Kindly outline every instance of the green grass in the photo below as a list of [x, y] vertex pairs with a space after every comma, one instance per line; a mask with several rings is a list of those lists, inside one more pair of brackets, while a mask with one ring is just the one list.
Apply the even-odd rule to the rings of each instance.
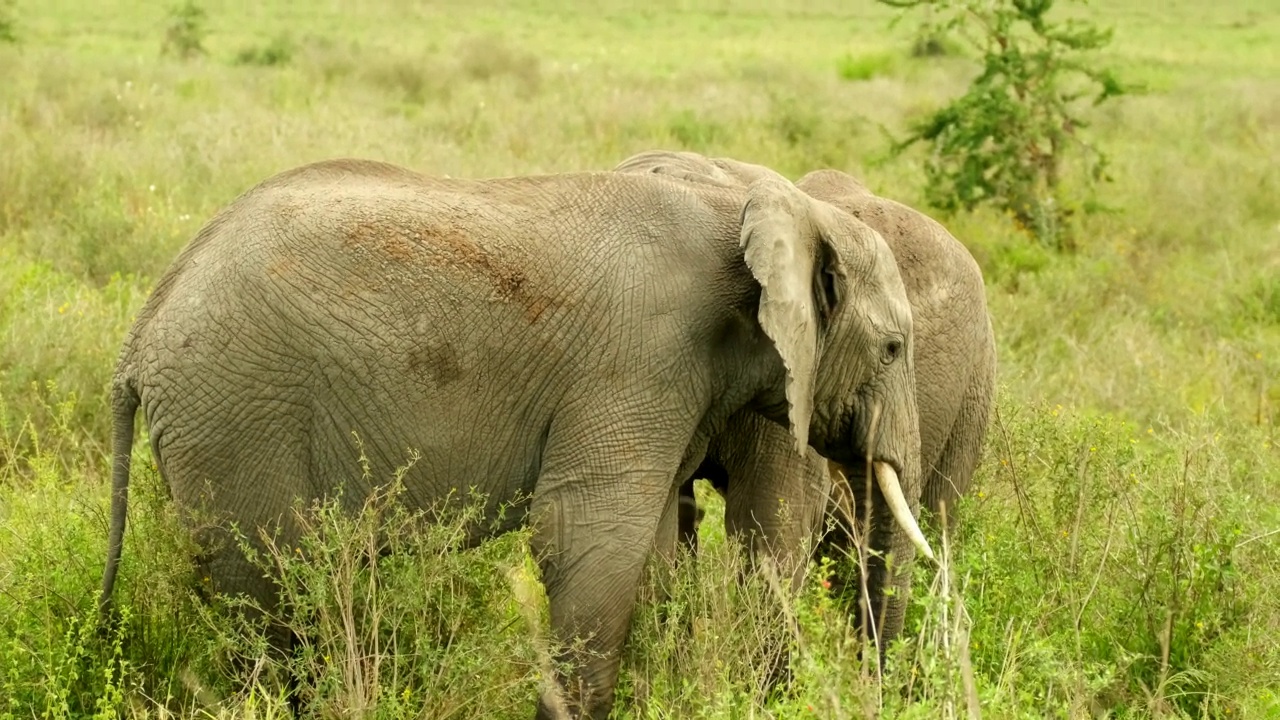
[[859, 55], [847, 54], [839, 59], [837, 67], [839, 76], [845, 80], [854, 81], [865, 81], [889, 74], [900, 57], [900, 53], [887, 52], [879, 54]]
[[[827, 165], [859, 174], [878, 192], [921, 207], [919, 156], [886, 163], [886, 135], [959, 93], [975, 67], [962, 56], [911, 58], [912, 22], [888, 28], [892, 12], [873, 3], [720, 3], [701, 11], [682, 3], [364, 3], [356, 13], [334, 4], [205, 2], [204, 56], [162, 55], [169, 7], [56, 0], [2, 6], [17, 43], [0, 43], [0, 398], [0, 717], [282, 717], [274, 679], [289, 668], [260, 658], [261, 639], [196, 601], [190, 548], [140, 442], [118, 599], [127, 616], [119, 627], [101, 632], [92, 622], [106, 533], [107, 383], [122, 338], [155, 279], [207, 217], [246, 188], [277, 171], [325, 157], [362, 155], [444, 175], [484, 176], [606, 168], [644, 148], [684, 148], [766, 164], [792, 177]], [[850, 717], [942, 718], [977, 697], [987, 718], [1280, 718], [1280, 205], [1280, 57], [1273, 48], [1280, 22], [1267, 0], [1120, 1], [1062, 7], [1117, 27], [1107, 59], [1147, 89], [1099, 110], [1090, 129], [1113, 157], [1115, 180], [1092, 198], [1111, 211], [1075, 217], [1081, 249], [1070, 257], [1038, 251], [1006, 218], [983, 212], [941, 218], [983, 264], [999, 344], [1002, 384], [986, 454], [943, 572], [920, 566], [906, 635], [883, 679], [858, 660], [856, 639], [815, 573], [799, 600], [777, 596], [761, 577], [740, 588], [732, 582], [740, 562], [714, 520], [704, 526], [706, 557], [676, 574], [673, 600], [640, 607], [620, 686], [619, 717], [628, 717]], [[307, 699], [319, 713], [366, 712], [373, 717], [527, 717], [546, 661], [538, 586], [530, 581], [523, 534], [457, 553], [449, 531], [389, 532], [396, 550], [369, 570], [359, 558], [371, 517], [344, 518], [322, 507], [313, 518], [313, 566], [289, 561], [290, 599], [310, 648], [290, 662], [312, 672]], [[790, 693], [764, 693], [765, 653], [780, 636], [794, 648]], [[380, 590], [353, 627], [334, 621], [372, 586]]]

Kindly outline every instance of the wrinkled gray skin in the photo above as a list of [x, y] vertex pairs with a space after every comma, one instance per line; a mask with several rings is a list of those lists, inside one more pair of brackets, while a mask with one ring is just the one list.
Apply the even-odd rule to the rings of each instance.
[[[374, 491], [357, 468], [362, 448], [375, 479], [389, 479], [414, 448], [422, 455], [404, 477], [408, 502], [421, 507], [473, 486], [496, 505], [526, 497], [508, 524], [532, 523], [555, 640], [589, 636], [585, 653], [566, 656], [577, 668], [539, 701], [538, 717], [607, 716], [643, 565], [651, 551], [674, 552], [677, 491], [736, 412], [746, 407], [778, 428], [792, 450], [809, 445], [848, 463], [869, 453], [894, 466], [908, 483], [919, 479], [911, 315], [901, 279], [885, 241], [866, 225], [772, 177], [741, 187], [695, 186], [667, 177], [598, 173], [473, 181], [434, 179], [375, 161], [341, 160], [305, 166], [271, 178], [237, 199], [204, 227], [163, 276], [127, 337], [113, 381], [113, 508], [102, 602], [107, 610], [122, 547], [134, 414], [141, 407], [159, 469], [179, 506], [215, 520], [199, 534], [207, 552], [200, 560], [216, 592], [247, 593], [269, 609], [276, 601], [271, 587], [226, 539], [228, 520], [244, 529], [277, 528], [285, 548], [299, 536], [288, 512], [294, 500], [328, 497], [341, 483], [343, 503], [354, 510]], [[785, 548], [812, 533], [825, 501], [825, 487], [763, 474], [745, 509], [771, 518], [779, 498], [797, 511], [765, 525], [766, 541]], [[879, 433], [869, 439], [862, 403], [881, 407]], [[782, 554], [783, 571], [795, 575], [801, 559]]]
[[[970, 486], [984, 439], [993, 398], [996, 364], [994, 337], [987, 309], [981, 271], [967, 249], [934, 220], [900, 203], [875, 196], [855, 178], [833, 169], [811, 172], [795, 184], [807, 194], [852, 214], [879, 231], [893, 251], [911, 303], [915, 333], [914, 359], [920, 427], [922, 486], [903, 488], [912, 507], [919, 498], [934, 516], [946, 502], [949, 521], [954, 521], [954, 503]], [[845, 518], [851, 508], [859, 523], [863, 521], [869, 489], [872, 500], [869, 545], [874, 551], [894, 553], [898, 574], [891, 578], [881, 560], [869, 562], [867, 603], [860, 603], [863, 627], [867, 627], [865, 613], [874, 613], [876, 635], [882, 648], [901, 631], [909, 587], [909, 548], [885, 507], [879, 489], [867, 481], [866, 464], [828, 463], [813, 449], [799, 454], [778, 429], [746, 408], [732, 418], [725, 432], [711, 440], [707, 458], [681, 489], [679, 525], [683, 541], [696, 550], [696, 523], [700, 514], [693, 497], [692, 478], [703, 477], [726, 496], [726, 525], [734, 525], [737, 504], [765, 505], [768, 501], [752, 493], [778, 483], [761, 477], [798, 476], [831, 486], [828, 472], [840, 471], [848, 478], [855, 505], [839, 511], [835, 494], [829, 511], [838, 525], [817, 544], [820, 554], [853, 549]], [[686, 152], [654, 151], [635, 155], [615, 168], [623, 172], [666, 174], [694, 183], [742, 187], [764, 176], [781, 177], [764, 166]], [[858, 578], [833, 577], [834, 591], [858, 596]], [[885, 597], [886, 584], [897, 589], [892, 598]], [[740, 482], [749, 488], [745, 497], [735, 489]]]

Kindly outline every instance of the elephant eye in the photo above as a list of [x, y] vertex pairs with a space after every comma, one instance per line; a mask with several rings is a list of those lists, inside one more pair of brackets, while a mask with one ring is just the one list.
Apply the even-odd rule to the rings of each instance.
[[883, 364], [889, 365], [896, 361], [902, 354], [903, 342], [897, 338], [890, 338], [884, 342], [882, 347], [881, 360]]

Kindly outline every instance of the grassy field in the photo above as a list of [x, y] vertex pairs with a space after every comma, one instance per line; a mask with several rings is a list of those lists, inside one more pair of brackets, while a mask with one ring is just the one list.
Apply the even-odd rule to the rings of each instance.
[[[261, 179], [292, 166], [334, 156], [375, 157], [439, 175], [484, 176], [607, 168], [640, 149], [684, 148], [766, 164], [792, 177], [822, 166], [854, 172], [879, 193], [921, 206], [919, 155], [886, 161], [887, 135], [961, 91], [976, 66], [964, 57], [910, 58], [911, 21], [890, 29], [891, 10], [868, 2], [645, 2], [328, 2], [200, 3], [208, 14], [205, 57], [161, 56], [170, 10], [160, 4], [20, 0], [8, 8], [19, 43], [0, 46], [0, 718], [280, 716], [285, 709], [273, 678], [286, 668], [263, 660], [253, 629], [235, 628], [195, 600], [189, 546], [140, 442], [122, 575], [116, 589], [126, 622], [103, 634], [92, 612], [106, 549], [107, 387], [116, 351], [155, 279], [212, 212]], [[1095, 139], [1112, 154], [1116, 181], [1098, 192], [1108, 211], [1079, 219], [1080, 251], [1065, 257], [1040, 250], [1004, 217], [982, 212], [941, 218], [983, 264], [1001, 354], [1000, 395], [983, 464], [943, 571], [920, 567], [907, 633], [882, 677], [860, 661], [844, 616], [815, 578], [797, 602], [780, 601], [760, 582], [738, 590], [730, 580], [739, 562], [714, 521], [704, 525], [706, 560], [679, 573], [674, 599], [641, 607], [622, 674], [619, 718], [963, 717], [974, 698], [988, 718], [1280, 718], [1280, 78], [1280, 20], [1270, 0], [1116, 0], [1069, 8], [1117, 29], [1105, 60], [1145, 88], [1092, 114]], [[537, 596], [519, 533], [463, 553], [448, 525], [423, 533], [394, 533], [396, 552], [359, 571], [377, 513], [345, 519], [323, 509], [313, 518], [315, 565], [277, 558], [305, 648], [293, 665], [312, 674], [306, 699], [321, 717], [524, 717], [531, 715], [543, 654]], [[793, 646], [789, 692], [766, 694], [754, 659], [779, 635]]]

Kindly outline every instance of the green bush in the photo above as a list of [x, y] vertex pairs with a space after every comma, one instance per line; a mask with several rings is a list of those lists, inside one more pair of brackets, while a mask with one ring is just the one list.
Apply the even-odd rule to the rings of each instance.
[[[37, 716], [113, 718], [126, 708], [193, 712], [218, 705], [274, 715], [287, 711], [291, 677], [301, 705], [319, 714], [376, 711], [376, 717], [525, 717], [534, 703], [539, 662], [550, 650], [536, 647], [543, 603], [527, 550], [527, 532], [512, 533], [469, 550], [480, 512], [469, 499], [431, 516], [400, 507], [395, 481], [354, 514], [345, 513], [337, 499], [297, 510], [304, 532], [298, 547], [272, 546], [257, 562], [278, 577], [282, 601], [279, 615], [300, 642], [287, 660], [267, 653], [263, 629], [234, 611], [249, 603], [241, 598], [205, 604], [192, 561], [198, 551], [141, 444], [135, 456], [128, 529], [110, 624], [99, 623], [96, 594], [105, 558], [106, 487], [68, 482], [84, 469], [64, 471], [50, 450], [40, 449], [0, 471], [0, 609], [0, 720]], [[70, 508], [51, 518], [47, 508]], [[16, 451], [3, 436], [8, 456]]]
[[13, 0], [0, 0], [0, 42], [16, 43], [18, 39], [16, 29], [17, 24], [13, 4]]
[[1085, 699], [1097, 709], [1120, 713], [1178, 711], [1193, 717], [1218, 717], [1242, 709], [1221, 692], [1236, 681], [1220, 663], [1229, 654], [1229, 666], [1280, 663], [1280, 649], [1263, 639], [1243, 640], [1280, 619], [1268, 597], [1277, 590], [1262, 570], [1280, 558], [1275, 547], [1249, 541], [1258, 530], [1248, 501], [1232, 489], [1233, 463], [1213, 434], [1166, 437], [1108, 417], [1045, 406], [1003, 407], [993, 429], [994, 471], [965, 506], [956, 574], [972, 578], [965, 594], [973, 622], [974, 668], [986, 679], [1016, 673], [1004, 681], [1048, 707], [1067, 698]]
[[682, 109], [671, 117], [668, 123], [668, 129], [672, 137], [679, 143], [680, 147], [696, 151], [707, 151], [717, 143], [722, 141], [727, 135], [726, 129], [721, 123], [714, 119], [709, 119], [690, 109]]
[[1106, 181], [1108, 157], [1080, 132], [1088, 126], [1078, 108], [1086, 98], [1095, 106], [1124, 92], [1111, 70], [1098, 67], [1094, 55], [1109, 43], [1112, 35], [1081, 19], [1052, 23], [1047, 16], [1055, 0], [879, 0], [884, 4], [905, 8], [924, 6], [935, 12], [932, 38], [954, 33], [981, 57], [982, 69], [965, 94], [913, 124], [909, 135], [894, 146], [897, 153], [920, 141], [931, 146], [925, 162], [926, 196], [931, 205], [948, 212], [990, 203], [1010, 215], [1031, 234], [1050, 247], [1071, 247], [1070, 233], [1065, 224], [1076, 205], [1061, 198], [1060, 184], [1072, 152], [1081, 154], [1088, 178]]
[[242, 49], [237, 53], [234, 62], [239, 65], [270, 66], [281, 66], [289, 64], [295, 52], [295, 44], [287, 35], [278, 35], [265, 44], [256, 46], [249, 46]]
[[839, 76], [844, 80], [853, 81], [869, 80], [889, 73], [893, 68], [896, 62], [896, 56], [886, 53], [860, 55], [846, 54], [840, 58], [837, 68]]
[[[938, 717], [976, 703], [993, 716], [1080, 717], [1088, 708], [1121, 716], [1251, 717], [1276, 707], [1276, 697], [1256, 689], [1280, 684], [1280, 650], [1269, 639], [1280, 618], [1272, 599], [1280, 586], [1267, 570], [1280, 561], [1280, 553], [1229, 478], [1265, 477], [1270, 469], [1244, 467], [1242, 446], [1257, 441], [1148, 432], [1109, 417], [1002, 399], [978, 486], [959, 508], [964, 521], [950, 542], [935, 537], [941, 568], [918, 563], [907, 633], [890, 651], [890, 664], [879, 671], [816, 567], [797, 598], [789, 598], [766, 573], [750, 572], [716, 520], [724, 506], [699, 485], [710, 518], [702, 527], [702, 553], [670, 573], [651, 572], [635, 617], [618, 687], [620, 717], [647, 717], [657, 711], [710, 718], [750, 709], [780, 717]], [[353, 514], [339, 498], [296, 510], [305, 532], [295, 548], [270, 543], [258, 566], [280, 576], [280, 618], [300, 640], [287, 660], [268, 654], [262, 629], [230, 612], [246, 601], [202, 605], [191, 560], [196, 552], [140, 442], [114, 626], [99, 627], [94, 610], [103, 557], [107, 494], [102, 483], [70, 483], [83, 469], [64, 470], [46, 448], [4, 467], [0, 483], [0, 632], [0, 689], [8, 703], [0, 717], [112, 717], [118, 709], [166, 706], [188, 716], [215, 706], [276, 717], [288, 710], [287, 679], [295, 677], [300, 707], [320, 716], [354, 713], [394, 719], [447, 710], [455, 717], [525, 717], [551, 664], [544, 602], [523, 530], [472, 547], [472, 533], [484, 527], [474, 498], [462, 498], [432, 514], [405, 510], [395, 480]], [[790, 683], [769, 686], [777, 671]]]
[[162, 54], [173, 54], [182, 59], [186, 59], [207, 54], [203, 44], [207, 33], [206, 24], [207, 12], [193, 0], [187, 0], [183, 4], [172, 7], [168, 17], [162, 49]]
[[[429, 511], [409, 511], [398, 501], [404, 491], [398, 475], [351, 514], [339, 498], [295, 510], [303, 536], [295, 548], [268, 541], [264, 555], [241, 543], [262, 571], [278, 578], [281, 602], [276, 615], [297, 640], [293, 654], [269, 674], [295, 678], [299, 705], [319, 717], [375, 712], [377, 717], [522, 717], [535, 702], [540, 661], [550, 649], [537, 647], [544, 619], [540, 592], [529, 594], [537, 575], [527, 555], [528, 532], [510, 533], [470, 549], [485, 523], [481, 498], [452, 498]], [[218, 626], [224, 674], [263, 662], [266, 639], [257, 625], [213, 620]], [[235, 599], [229, 608], [252, 607], [248, 600]]]
[[[143, 450], [136, 457], [127, 548], [115, 597], [121, 612], [112, 625], [100, 624], [97, 610], [98, 589], [105, 560], [106, 489], [103, 483], [84, 481], [99, 474], [101, 458], [85, 450], [84, 438], [65, 438], [64, 433], [79, 433], [63, 425], [41, 432], [29, 424], [16, 429], [10, 426], [0, 436], [0, 479], [0, 520], [6, 531], [0, 534], [0, 718], [115, 718], [127, 695], [164, 699], [184, 695], [181, 675], [197, 660], [208, 635], [195, 630], [200, 620], [189, 590], [193, 586], [190, 559], [193, 548], [179, 525], [165, 490]], [[30, 451], [14, 444], [20, 438], [29, 441]]]

